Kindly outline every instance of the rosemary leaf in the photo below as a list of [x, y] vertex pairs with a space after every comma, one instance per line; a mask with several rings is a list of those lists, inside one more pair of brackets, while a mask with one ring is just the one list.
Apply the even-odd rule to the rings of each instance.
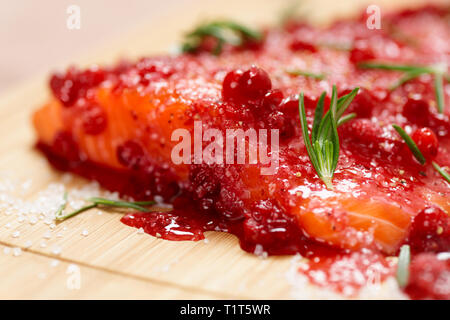
[[296, 69], [294, 70], [288, 70], [287, 73], [294, 76], [302, 76], [311, 78], [319, 80], [322, 80], [326, 78], [326, 75], [322, 73], [315, 73], [307, 71]]
[[448, 173], [441, 167], [435, 162], [433, 160], [432, 165], [439, 174], [449, 183], [450, 183], [450, 174]]
[[439, 113], [443, 113], [444, 111], [444, 98], [443, 79], [443, 74], [441, 73], [436, 73], [434, 77], [434, 82], [435, 92], [437, 107]]
[[68, 195], [67, 191], [65, 191], [63, 197], [63, 202], [60, 206], [55, 214], [55, 217], [58, 219], [61, 215], [62, 217], [63, 212], [67, 205]]
[[397, 269], [396, 276], [397, 281], [400, 287], [403, 288], [408, 284], [409, 278], [410, 255], [410, 249], [409, 245], [403, 245], [400, 249], [400, 253], [399, 253]]
[[65, 220], [78, 214], [91, 209], [97, 207], [97, 204], [94, 203], [94, 204], [87, 205], [66, 215], [57, 216], [56, 219], [62, 221], [60, 220]]
[[423, 155], [419, 149], [416, 144], [408, 134], [399, 126], [393, 123], [393, 127], [403, 139], [415, 157], [419, 162], [420, 164], [424, 165], [426, 161], [425, 157]]
[[144, 212], [149, 212], [150, 210], [140, 205], [133, 202], [119, 201], [102, 198], [94, 197], [95, 198], [90, 198], [88, 201], [98, 205], [103, 205], [107, 206], [116, 207], [129, 208]]

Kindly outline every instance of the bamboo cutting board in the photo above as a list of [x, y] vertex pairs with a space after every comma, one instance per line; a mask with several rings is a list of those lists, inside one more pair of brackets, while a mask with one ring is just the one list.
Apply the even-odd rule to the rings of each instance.
[[[120, 223], [121, 214], [109, 212], [99, 215], [97, 210], [92, 210], [51, 227], [42, 221], [33, 224], [21, 221], [16, 213], [10, 215], [5, 208], [0, 214], [0, 299], [66, 299], [115, 298], [132, 299], [136, 298], [189, 299], [222, 298], [278, 299], [291, 298], [292, 283], [286, 280], [286, 273], [290, 267], [292, 257], [273, 257], [262, 259], [241, 250], [235, 236], [213, 232], [206, 233], [207, 242], [171, 242], [152, 237]], [[162, 13], [159, 21], [151, 21], [139, 27], [127, 37], [106, 45], [85, 57], [72, 59], [74, 63], [81, 64], [114, 62], [119, 56], [134, 57], [150, 54], [167, 52], [185, 31], [203, 19], [230, 17], [249, 23], [275, 23], [282, 8], [289, 5], [291, 1], [261, 0], [232, 0], [222, 1], [200, 0], [183, 7], [173, 8], [173, 12]], [[30, 199], [53, 182], [61, 180], [62, 174], [52, 170], [40, 154], [33, 150], [35, 139], [30, 123], [31, 112], [48, 97], [45, 74], [16, 88], [0, 99], [0, 180], [0, 186], [5, 186], [4, 174], [27, 184], [27, 191], [23, 194], [24, 199]], [[335, 17], [358, 12], [367, 5], [366, 1], [305, 0], [302, 9], [307, 10], [309, 18], [319, 22], [326, 22]], [[80, 186], [88, 182], [81, 179], [76, 179], [67, 186]], [[416, 3], [420, 1], [397, 1], [397, 5]], [[79, 276], [79, 286], [73, 284], [75, 274]], [[393, 1], [371, 1], [370, 3], [386, 4]]]

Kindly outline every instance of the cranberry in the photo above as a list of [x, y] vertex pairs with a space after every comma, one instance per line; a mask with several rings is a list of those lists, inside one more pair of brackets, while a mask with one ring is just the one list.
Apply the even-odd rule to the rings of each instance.
[[84, 132], [89, 135], [96, 135], [102, 133], [106, 129], [107, 125], [107, 117], [103, 109], [99, 106], [93, 106], [83, 111], [82, 116], [82, 124]]
[[367, 61], [375, 59], [375, 56], [373, 52], [369, 47], [367, 41], [363, 40], [360, 40], [356, 41], [353, 48], [350, 53], [350, 58], [349, 58], [352, 63], [357, 64], [361, 62]]
[[423, 253], [414, 257], [411, 262], [410, 269], [410, 275], [409, 282], [404, 291], [413, 299], [418, 299], [422, 300], [429, 299], [435, 300], [439, 299], [446, 300], [450, 299], [450, 260], [441, 260], [437, 259], [436, 255], [429, 253]]
[[422, 128], [418, 129], [413, 133], [412, 138], [426, 159], [433, 159], [437, 155], [439, 143], [437, 138], [435, 134], [431, 129], [427, 127]]
[[144, 152], [141, 146], [136, 142], [129, 140], [124, 143], [117, 148], [117, 158], [120, 163], [125, 166], [132, 169], [139, 169], [142, 164], [144, 157]]
[[238, 84], [239, 90], [242, 96], [243, 96], [249, 100], [255, 100], [263, 98], [266, 94], [272, 87], [272, 84], [269, 76], [266, 71], [262, 69], [255, 66], [252, 66], [249, 70], [245, 71], [239, 79]]
[[302, 51], [317, 52], [317, 48], [313, 45], [307, 42], [298, 39], [294, 39], [290, 44], [290, 49], [294, 51]]
[[275, 89], [268, 92], [263, 99], [262, 105], [264, 109], [269, 110], [275, 110], [278, 108], [281, 103], [283, 99], [283, 94], [280, 90], [276, 89]]
[[241, 100], [240, 89], [239, 91], [238, 83], [244, 71], [240, 70], [235, 70], [230, 72], [229, 72], [224, 79], [222, 87], [222, 97], [224, 101], [237, 101]]
[[[352, 112], [356, 113], [358, 118], [370, 118], [375, 107], [378, 99], [371, 94], [368, 90], [364, 88], [360, 88], [360, 89], [352, 102], [347, 109], [347, 113], [352, 113]], [[351, 92], [351, 90], [345, 90], [341, 95], [347, 94]]]
[[403, 107], [402, 114], [411, 122], [422, 126], [427, 124], [430, 113], [428, 103], [422, 99], [418, 97], [410, 97], [407, 101]]
[[428, 207], [422, 210], [419, 214], [414, 217], [410, 230], [408, 241], [413, 252], [437, 252], [450, 250], [450, 218], [447, 214], [437, 207]]
[[66, 107], [71, 106], [74, 104], [77, 98], [78, 89], [78, 85], [72, 79], [68, 79], [58, 74], [56, 74], [51, 77], [50, 82], [50, 87], [53, 93], [58, 100]]
[[61, 156], [70, 161], [75, 161], [79, 160], [79, 153], [78, 146], [71, 133], [66, 131], [59, 131], [55, 136], [53, 142], [53, 150], [57, 155]]
[[69, 69], [65, 75], [55, 74], [50, 78], [50, 88], [55, 96], [64, 106], [69, 107], [75, 104], [78, 98], [86, 94], [87, 90], [101, 83], [105, 78], [105, 72], [96, 68], [93, 68], [80, 72], [74, 69]]

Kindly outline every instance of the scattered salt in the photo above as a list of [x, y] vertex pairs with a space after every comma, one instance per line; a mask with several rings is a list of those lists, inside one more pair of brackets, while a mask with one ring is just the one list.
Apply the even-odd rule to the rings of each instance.
[[81, 233], [82, 236], [88, 236], [89, 233], [88, 230], [84, 229]]
[[40, 244], [40, 247], [43, 248], [47, 247], [47, 245], [43, 240]]
[[22, 252], [21, 248], [17, 248], [19, 247], [13, 249], [13, 256], [17, 257], [21, 255], [22, 253]]
[[142, 227], [138, 229], [137, 233], [139, 234], [143, 234], [144, 233], [144, 229]]
[[12, 233], [12, 237], [15, 238], [16, 238], [20, 237], [20, 232], [18, 231], [16, 231]]
[[48, 231], [43, 235], [43, 238], [48, 239], [52, 238], [51, 237], [51, 233], [52, 232]]
[[24, 245], [25, 248], [30, 248], [32, 245], [32, 241], [31, 240], [27, 240]]
[[59, 265], [60, 261], [55, 259], [54, 259], [50, 262], [50, 266], [53, 267], [57, 267]]
[[61, 253], [62, 249], [60, 248], [62, 247], [56, 246], [54, 248], [53, 246], [52, 253], [56, 255], [62, 254]]

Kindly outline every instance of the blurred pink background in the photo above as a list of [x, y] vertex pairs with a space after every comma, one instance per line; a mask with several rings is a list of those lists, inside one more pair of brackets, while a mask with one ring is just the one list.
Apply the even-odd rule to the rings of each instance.
[[[130, 30], [136, 25], [165, 13], [175, 6], [188, 0], [127, 0], [123, 1], [93, 0], [22, 0], [16, 1], [0, 0], [0, 37], [1, 41], [0, 58], [0, 94], [9, 88], [40, 72], [47, 72], [57, 65], [70, 62], [71, 58], [84, 53], [97, 44], [104, 42]], [[77, 30], [69, 30], [66, 25], [66, 21], [69, 15], [66, 11], [70, 5], [78, 5], [81, 10], [81, 28]]]

